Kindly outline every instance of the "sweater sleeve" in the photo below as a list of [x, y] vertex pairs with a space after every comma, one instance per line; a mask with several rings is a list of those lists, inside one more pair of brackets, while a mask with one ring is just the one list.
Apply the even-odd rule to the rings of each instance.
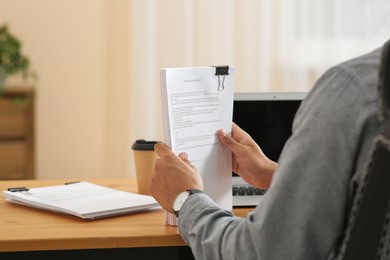
[[330, 70], [320, 79], [299, 108], [294, 122], [293, 133], [284, 148], [270, 188], [264, 196], [262, 202], [245, 218], [239, 218], [221, 209], [205, 194], [196, 194], [186, 201], [180, 213], [179, 230], [184, 240], [190, 245], [196, 259], [325, 259], [331, 254], [340, 236], [345, 222], [346, 206], [350, 197], [351, 177], [360, 170], [356, 161], [361, 157], [367, 156], [371, 141], [376, 132], [376, 105], [374, 95], [367, 95], [360, 82], [339, 67]]

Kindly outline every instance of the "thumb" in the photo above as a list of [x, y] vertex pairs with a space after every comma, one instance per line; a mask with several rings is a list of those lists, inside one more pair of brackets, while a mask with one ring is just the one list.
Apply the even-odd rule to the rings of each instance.
[[224, 129], [222, 129], [217, 132], [217, 136], [221, 144], [225, 147], [234, 152], [240, 145], [237, 141], [236, 141], [229, 135], [228, 135]]
[[188, 164], [191, 165], [191, 163], [189, 159], [188, 158], [188, 154], [184, 152], [180, 152], [182, 153], [179, 153], [178, 157], [183, 161]]

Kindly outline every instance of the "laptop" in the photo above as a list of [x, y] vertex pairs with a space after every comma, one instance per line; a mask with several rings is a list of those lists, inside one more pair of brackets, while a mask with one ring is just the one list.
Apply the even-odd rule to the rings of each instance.
[[[277, 162], [284, 145], [291, 134], [292, 125], [296, 112], [307, 93], [303, 92], [281, 92], [253, 93], [245, 92], [239, 93], [234, 93], [233, 121], [250, 135], [257, 143], [268, 158]], [[266, 190], [258, 189], [248, 184], [240, 177], [232, 172], [233, 184], [233, 207], [247, 206], [255, 206], [259, 204], [263, 195], [265, 194]]]

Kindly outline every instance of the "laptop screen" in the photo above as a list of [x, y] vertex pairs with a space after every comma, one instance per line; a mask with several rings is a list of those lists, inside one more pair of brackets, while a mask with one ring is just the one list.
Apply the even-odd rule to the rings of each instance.
[[234, 99], [233, 116], [233, 121], [250, 135], [258, 144], [267, 157], [274, 161], [278, 161], [281, 152], [285, 143], [291, 134], [293, 120], [302, 100], [305, 98], [306, 93], [294, 93], [277, 92], [273, 93], [235, 93]]

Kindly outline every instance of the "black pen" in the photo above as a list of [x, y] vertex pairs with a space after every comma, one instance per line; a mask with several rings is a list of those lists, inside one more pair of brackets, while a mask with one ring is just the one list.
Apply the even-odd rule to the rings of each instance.
[[65, 183], [65, 185], [76, 184], [74, 183], [78, 183], [81, 181], [72, 181], [74, 182], [69, 182]]
[[11, 192], [15, 192], [28, 191], [29, 189], [25, 187], [15, 187], [11, 188], [6, 189]]

